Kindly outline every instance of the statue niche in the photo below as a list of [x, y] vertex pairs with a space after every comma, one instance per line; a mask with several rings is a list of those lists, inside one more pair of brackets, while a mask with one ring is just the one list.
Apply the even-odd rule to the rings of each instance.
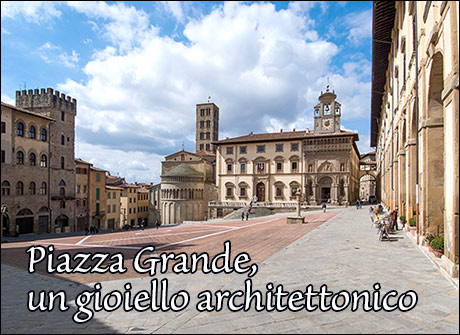
[[318, 171], [321, 172], [332, 172], [333, 170], [333, 164], [327, 161], [324, 161], [319, 167]]

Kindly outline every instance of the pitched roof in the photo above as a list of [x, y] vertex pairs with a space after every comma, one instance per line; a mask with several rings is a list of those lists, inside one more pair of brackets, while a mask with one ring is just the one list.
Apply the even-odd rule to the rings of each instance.
[[75, 163], [79, 163], [87, 165], [91, 165], [92, 166], [93, 164], [89, 162], [83, 160], [79, 158], [75, 158]]
[[110, 175], [106, 175], [106, 184], [114, 186], [122, 186], [126, 184], [124, 178], [119, 177]]
[[355, 141], [359, 140], [358, 134], [353, 132], [342, 131], [335, 133], [318, 133], [303, 131], [294, 131], [290, 132], [264, 133], [259, 134], [255, 134], [251, 133], [248, 135], [241, 136], [233, 138], [228, 138], [223, 140], [211, 142], [216, 145], [236, 143], [255, 142], [267, 142], [271, 141], [292, 140], [301, 140], [310, 138], [323, 137], [334, 137], [338, 136], [351, 135], [353, 136]]
[[6, 107], [11, 108], [24, 113], [34, 116], [49, 120], [50, 121], [54, 121], [54, 119], [45, 115], [27, 110], [22, 108], [17, 107], [13, 105], [8, 104], [3, 102], [1, 102], [1, 105]]
[[196, 155], [203, 156], [216, 156], [216, 154], [212, 152], [204, 150], [199, 150], [201, 151], [197, 151], [196, 154]]
[[170, 158], [181, 153], [185, 153], [193, 156], [198, 156], [197, 154], [193, 153], [183, 150], [176, 152], [171, 154], [167, 156], [165, 156], [165, 160], [166, 159]]
[[106, 172], [108, 171], [106, 170], [92, 166], [90, 166], [90, 169], [95, 171]]
[[162, 178], [164, 175], [165, 177], [170, 176], [203, 176], [203, 173], [200, 172], [196, 170], [188, 164], [184, 163], [183, 163], [162, 174]]
[[105, 188], [111, 190], [122, 190], [125, 188], [116, 186], [111, 186], [106, 184]]

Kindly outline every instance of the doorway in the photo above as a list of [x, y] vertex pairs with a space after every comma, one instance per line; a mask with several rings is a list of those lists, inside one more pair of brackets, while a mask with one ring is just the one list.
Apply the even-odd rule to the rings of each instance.
[[324, 202], [328, 202], [330, 200], [331, 196], [330, 197], [331, 189], [330, 187], [323, 187], [321, 190], [321, 201]]
[[48, 232], [48, 228], [49, 216], [47, 215], [40, 215], [38, 219], [38, 233], [46, 233]]
[[17, 218], [16, 221], [17, 233], [20, 234], [24, 234], [33, 233], [34, 219], [33, 217], [28, 217], [26, 218]]
[[265, 187], [264, 183], [261, 182], [256, 185], [256, 195], [258, 199], [258, 202], [265, 202]]

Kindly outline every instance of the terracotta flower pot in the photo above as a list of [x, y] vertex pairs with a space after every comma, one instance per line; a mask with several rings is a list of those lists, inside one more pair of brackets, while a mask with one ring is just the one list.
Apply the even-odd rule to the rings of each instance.
[[439, 250], [434, 250], [433, 248], [433, 253], [436, 257], [441, 258], [443, 254], [443, 251]]
[[415, 237], [415, 233], [417, 228], [415, 227], [409, 227], [411, 235], [414, 237]]
[[433, 250], [430, 244], [428, 244], [428, 248], [430, 252], [434, 252], [434, 248]]

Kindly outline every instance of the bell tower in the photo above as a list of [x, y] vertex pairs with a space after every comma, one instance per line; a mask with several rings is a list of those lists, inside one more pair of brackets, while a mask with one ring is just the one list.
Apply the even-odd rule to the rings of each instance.
[[337, 96], [334, 91], [330, 92], [328, 83], [326, 87], [326, 93], [321, 91], [321, 95], [319, 97], [319, 102], [314, 108], [314, 133], [335, 133], [340, 132], [341, 106], [341, 104], [335, 100]]
[[218, 140], [219, 126], [219, 107], [213, 103], [208, 101], [208, 103], [198, 104], [196, 106], [196, 152], [201, 151], [206, 151], [216, 153], [216, 147], [211, 143]]

